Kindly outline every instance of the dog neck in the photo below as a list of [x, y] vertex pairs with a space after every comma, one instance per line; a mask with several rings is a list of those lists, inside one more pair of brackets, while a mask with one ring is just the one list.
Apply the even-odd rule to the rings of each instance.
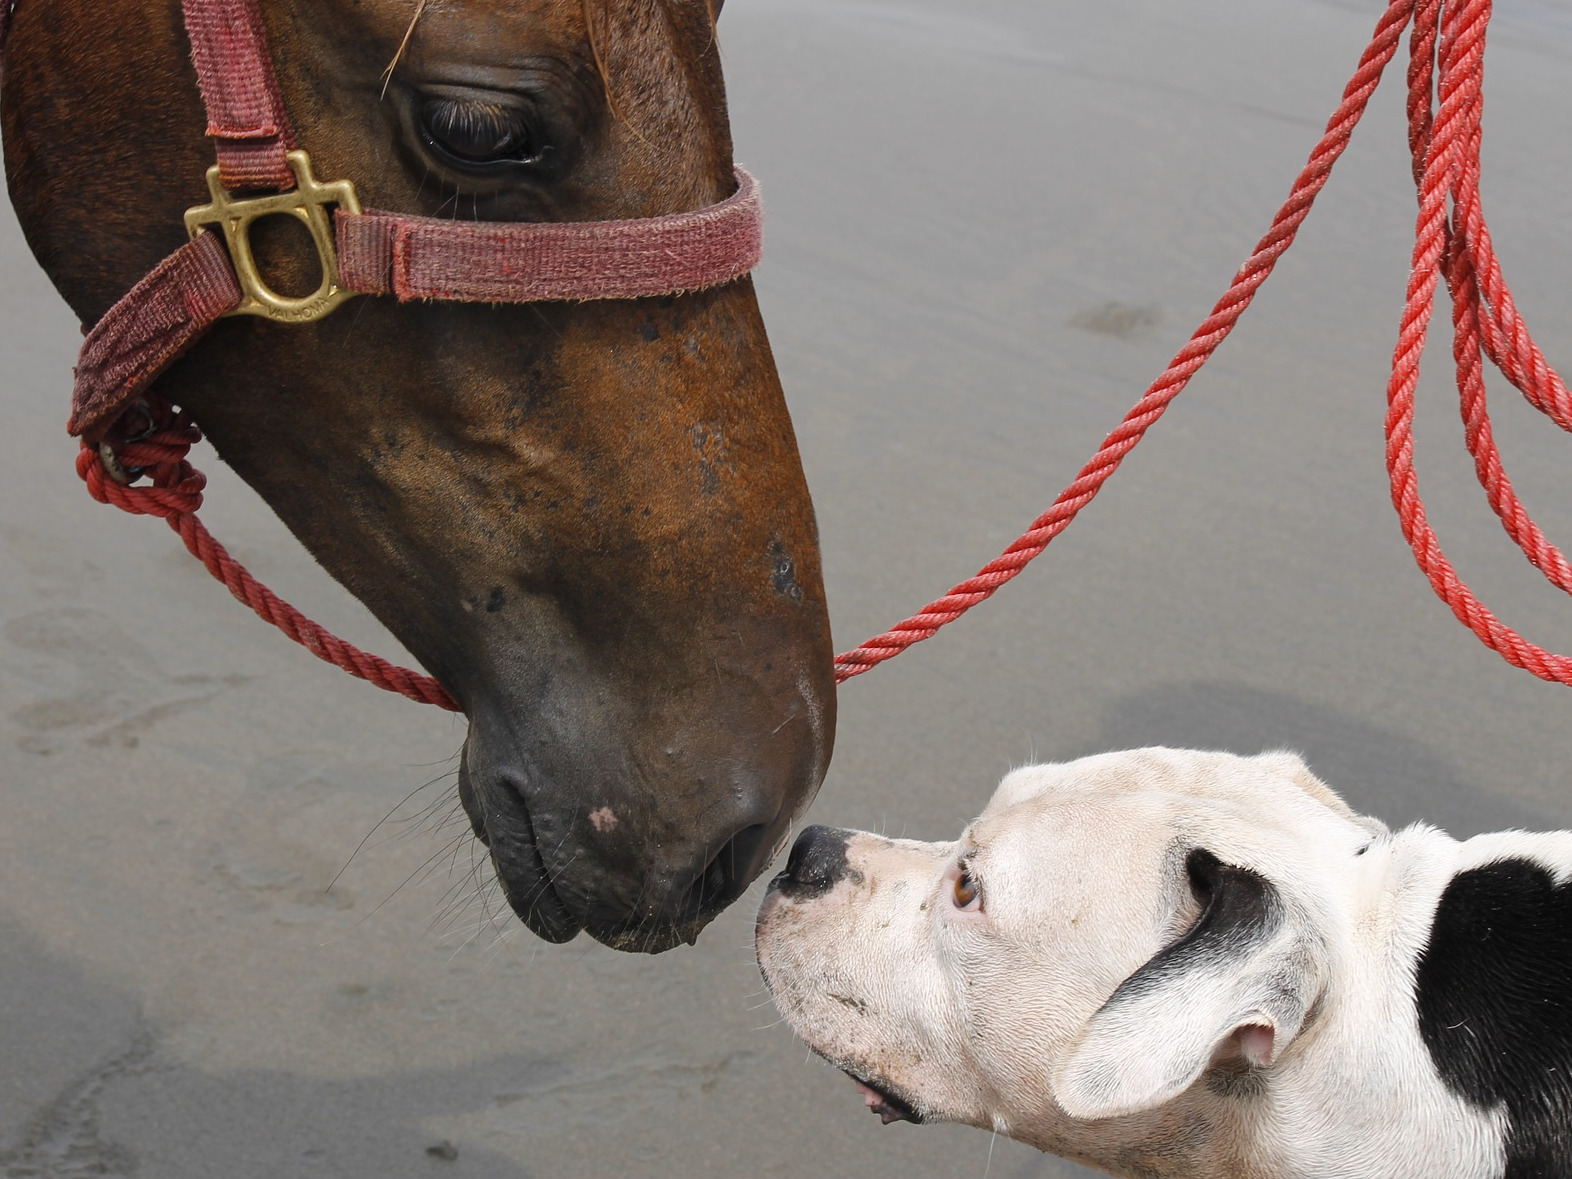
[[1376, 839], [1341, 878], [1327, 882], [1338, 927], [1329, 931], [1333, 960], [1327, 988], [1299, 1036], [1270, 1069], [1252, 1069], [1236, 1057], [1221, 1057], [1189, 1090], [1159, 1109], [1088, 1124], [1057, 1117], [1040, 1135], [1016, 1134], [1042, 1148], [1132, 1179], [1322, 1179], [1326, 1176], [1380, 1176], [1384, 1179], [1487, 1179], [1504, 1173], [1505, 1116], [1500, 1107], [1482, 1108], [1450, 1088], [1438, 1070], [1419, 1025], [1415, 983], [1443, 895], [1463, 864], [1487, 850], [1460, 843], [1432, 828], [1417, 826]]
[[[1417, 825], [1373, 841], [1344, 880], [1328, 884], [1340, 890], [1345, 926], [1335, 934], [1332, 978], [1317, 1017], [1273, 1069], [1259, 1077], [1258, 1090], [1207, 1101], [1220, 1128], [1242, 1147], [1234, 1170], [1218, 1172], [1258, 1179], [1305, 1179], [1324, 1175], [1381, 1176], [1396, 1179], [1484, 1179], [1504, 1174], [1507, 1119], [1499, 1102], [1475, 1103], [1441, 1072], [1421, 1027], [1419, 975], [1436, 930], [1439, 907], [1460, 870], [1493, 858], [1490, 836], [1462, 844], [1434, 828]], [[1469, 955], [1490, 953], [1487, 946], [1467, 947]]]

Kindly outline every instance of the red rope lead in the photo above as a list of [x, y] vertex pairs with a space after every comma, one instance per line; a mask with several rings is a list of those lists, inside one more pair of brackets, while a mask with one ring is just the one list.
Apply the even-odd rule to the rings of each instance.
[[1467, 442], [1479, 480], [1509, 536], [1554, 585], [1572, 594], [1572, 567], [1529, 517], [1507, 478], [1494, 441], [1487, 409], [1481, 352], [1538, 408], [1564, 429], [1572, 430], [1572, 396], [1529, 335], [1505, 283], [1483, 214], [1479, 195], [1483, 57], [1492, 0], [1456, 0], [1443, 10], [1441, 0], [1392, 0], [1323, 135], [1268, 232], [1208, 318], [1052, 507], [996, 560], [912, 617], [836, 659], [837, 683], [859, 674], [935, 633], [1012, 579], [1073, 520], [1228, 334], [1289, 245], [1337, 161], [1411, 18], [1408, 112], [1410, 145], [1420, 202], [1412, 271], [1388, 393], [1387, 448], [1393, 500], [1418, 564], [1459, 619], [1507, 661], [1545, 679], [1572, 685], [1572, 659], [1542, 650], [1499, 621], [1458, 578], [1427, 522], [1413, 466], [1413, 399], [1437, 284], [1443, 275], [1454, 300], [1455, 358]]
[[[453, 711], [463, 711], [437, 680], [391, 663], [343, 641], [281, 599], [254, 578], [208, 532], [196, 516], [207, 480], [187, 460], [187, 452], [202, 436], [186, 412], [174, 413], [168, 404], [154, 398], [141, 410], [148, 418], [147, 429], [131, 440], [100, 448], [84, 442], [76, 466], [94, 499], [132, 513], [163, 517], [181, 537], [189, 551], [246, 606], [321, 659], [376, 686]], [[105, 467], [105, 449], [120, 469], [121, 480]], [[152, 477], [149, 485], [133, 482], [144, 475]]]
[[1019, 574], [1083, 509], [1229, 334], [1296, 235], [1350, 138], [1398, 45], [1414, 0], [1394, 0], [1379, 22], [1375, 34], [1324, 133], [1267, 232], [1208, 317], [1070, 485], [1031, 528], [977, 574], [888, 631], [835, 658], [837, 683], [856, 676], [936, 633]]

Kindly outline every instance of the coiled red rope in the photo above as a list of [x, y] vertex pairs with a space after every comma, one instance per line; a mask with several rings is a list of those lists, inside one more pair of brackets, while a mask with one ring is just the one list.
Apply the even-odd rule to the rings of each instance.
[[1516, 309], [1492, 246], [1479, 195], [1483, 59], [1491, 0], [1456, 0], [1443, 6], [1440, 0], [1392, 0], [1335, 112], [1269, 230], [1206, 320], [1054, 504], [993, 562], [915, 615], [836, 659], [837, 683], [860, 674], [936, 633], [1019, 574], [1084, 508], [1227, 336], [1288, 247], [1331, 173], [1410, 22], [1409, 136], [1420, 203], [1412, 270], [1388, 392], [1387, 450], [1392, 496], [1406, 538], [1435, 591], [1479, 638], [1509, 662], [1547, 680], [1572, 685], [1572, 659], [1542, 650], [1499, 621], [1458, 578], [1426, 519], [1413, 466], [1414, 395], [1437, 283], [1444, 277], [1454, 302], [1454, 351], [1466, 438], [1479, 480], [1508, 534], [1554, 585], [1572, 594], [1572, 568], [1529, 517], [1512, 489], [1494, 442], [1487, 410], [1481, 355], [1487, 356], [1531, 402], [1564, 429], [1572, 429], [1572, 397], [1535, 344]]
[[1572, 594], [1572, 567], [1529, 517], [1503, 469], [1488, 415], [1482, 356], [1486, 356], [1533, 405], [1563, 429], [1572, 429], [1572, 400], [1561, 378], [1551, 369], [1520, 318], [1500, 269], [1481, 207], [1480, 167], [1483, 61], [1491, 0], [1474, 0], [1442, 6], [1439, 0], [1416, 0], [1408, 99], [1411, 147], [1420, 201], [1413, 264], [1388, 394], [1387, 459], [1393, 500], [1418, 564], [1458, 619], [1508, 662], [1546, 680], [1572, 685], [1572, 659], [1540, 648], [1500, 621], [1460, 580], [1427, 521], [1413, 464], [1414, 394], [1438, 282], [1443, 277], [1453, 300], [1454, 356], [1466, 442], [1475, 461], [1476, 475], [1508, 535], [1553, 585]]
[[[1499, 621], [1458, 578], [1427, 522], [1413, 466], [1414, 395], [1437, 287], [1443, 278], [1453, 299], [1454, 349], [1466, 441], [1488, 499], [1510, 536], [1554, 585], [1572, 594], [1572, 568], [1524, 511], [1501, 464], [1488, 415], [1482, 358], [1486, 356], [1529, 401], [1564, 429], [1572, 430], [1572, 396], [1536, 346], [1516, 309], [1491, 242], [1479, 195], [1483, 57], [1492, 0], [1392, 0], [1321, 138], [1269, 229], [1208, 317], [1052, 506], [995, 560], [916, 614], [835, 660], [837, 684], [864, 672], [936, 633], [1018, 575], [1083, 509], [1227, 337], [1293, 240], [1342, 153], [1410, 23], [1409, 134], [1419, 205], [1413, 265], [1388, 391], [1387, 450], [1393, 502], [1419, 566], [1459, 619], [1509, 662], [1548, 680], [1572, 685], [1572, 659], [1538, 648]], [[238, 599], [324, 660], [384, 689], [452, 710], [459, 708], [437, 681], [363, 652], [310, 621], [259, 583], [214, 540], [196, 517], [206, 479], [189, 465], [185, 453], [201, 436], [188, 416], [151, 397], [141, 407], [146, 427], [130, 439], [82, 448], [77, 467], [95, 498], [135, 513], [162, 516], [180, 534], [187, 547]]]

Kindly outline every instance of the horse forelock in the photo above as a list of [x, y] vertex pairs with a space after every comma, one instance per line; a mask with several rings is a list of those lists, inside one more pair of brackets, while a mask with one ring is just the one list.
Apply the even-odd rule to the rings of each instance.
[[615, 80], [611, 72], [608, 38], [643, 21], [648, 22], [658, 17], [675, 40], [679, 40], [697, 18], [703, 18], [708, 42], [693, 47], [699, 57], [712, 49], [717, 32], [718, 4], [715, 0], [580, 0], [586, 27], [586, 34], [592, 55], [610, 94]]

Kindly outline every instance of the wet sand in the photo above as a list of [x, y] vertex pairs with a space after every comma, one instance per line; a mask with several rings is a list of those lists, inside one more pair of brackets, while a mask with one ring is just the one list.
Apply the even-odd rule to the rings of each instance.
[[[968, 1128], [879, 1126], [850, 1086], [779, 1027], [751, 962], [752, 893], [691, 948], [650, 960], [534, 941], [507, 917], [454, 810], [451, 774], [461, 723], [353, 683], [277, 638], [210, 581], [164, 526], [94, 505], [77, 484], [63, 424], [77, 326], [32, 263], [7, 212], [0, 237], [7, 488], [0, 515], [0, 1172], [7, 1176], [291, 1177], [922, 1176], [1068, 1177], [1086, 1172]], [[880, 630], [985, 562], [1051, 500], [1207, 311], [1285, 193], [1364, 45], [1381, 6], [1361, 0], [968, 0], [730, 0], [722, 24], [739, 155], [764, 182], [770, 218], [760, 289], [818, 506], [839, 647]], [[813, 820], [935, 838], [954, 833], [1011, 765], [1145, 742], [1300, 751], [1357, 805], [1398, 823], [1424, 817], [1461, 835], [1501, 826], [1572, 827], [1566, 693], [1508, 667], [1460, 628], [1415, 570], [1386, 497], [1380, 423], [1413, 221], [1397, 76], [1392, 76], [1297, 246], [1237, 333], [1096, 503], [1027, 575], [951, 632], [842, 690], [840, 744]], [[1558, 3], [1504, 0], [1489, 60], [1486, 201], [1510, 280], [1551, 361], [1572, 366], [1572, 235], [1564, 204], [1572, 178], [1571, 21]], [[1440, 349], [1432, 349], [1419, 433], [1421, 483], [1456, 563], [1504, 617], [1552, 648], [1572, 650], [1572, 612], [1510, 548], [1472, 482]], [[208, 453], [210, 527], [262, 577], [326, 623], [388, 655], [393, 645]], [[1552, 537], [1572, 537], [1566, 440], [1505, 394], [1493, 406], [1513, 480]]]

